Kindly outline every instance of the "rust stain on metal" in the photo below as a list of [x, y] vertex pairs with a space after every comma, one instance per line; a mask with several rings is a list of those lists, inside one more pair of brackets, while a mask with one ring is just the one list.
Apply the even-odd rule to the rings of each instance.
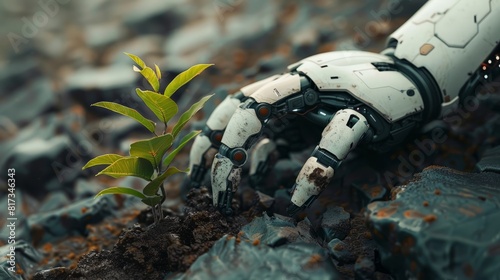
[[329, 179], [328, 176], [321, 175], [325, 172], [320, 168], [315, 168], [312, 173], [308, 176], [308, 180], [314, 184], [316, 186], [321, 188], [325, 187], [328, 183]]

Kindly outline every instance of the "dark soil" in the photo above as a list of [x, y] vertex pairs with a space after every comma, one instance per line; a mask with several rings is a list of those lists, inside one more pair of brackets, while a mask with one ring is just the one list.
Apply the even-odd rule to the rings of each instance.
[[142, 212], [136, 217], [139, 223], [125, 230], [119, 235], [118, 240], [111, 250], [93, 251], [83, 256], [74, 269], [60, 269], [37, 273], [33, 278], [34, 280], [41, 279], [142, 279], [146, 274], [151, 279], [162, 279], [168, 274], [173, 274], [186, 271], [198, 257], [209, 250], [216, 241], [226, 234], [237, 235], [243, 225], [249, 222], [256, 214], [261, 213], [257, 206], [243, 213], [238, 213], [231, 217], [225, 217], [211, 205], [211, 199], [206, 188], [192, 190], [188, 195], [187, 205], [181, 213], [166, 211], [166, 218], [159, 223], [148, 225], [152, 220], [150, 209]]

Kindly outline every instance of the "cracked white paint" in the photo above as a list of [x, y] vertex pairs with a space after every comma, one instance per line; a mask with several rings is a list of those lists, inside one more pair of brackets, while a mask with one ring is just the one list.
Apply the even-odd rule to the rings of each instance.
[[291, 201], [296, 205], [300, 207], [311, 197], [320, 194], [328, 184], [334, 175], [334, 169], [330, 167], [326, 167], [317, 162], [317, 158], [311, 156], [306, 162], [302, 168], [296, 180], [296, 186], [294, 191], [292, 195]]

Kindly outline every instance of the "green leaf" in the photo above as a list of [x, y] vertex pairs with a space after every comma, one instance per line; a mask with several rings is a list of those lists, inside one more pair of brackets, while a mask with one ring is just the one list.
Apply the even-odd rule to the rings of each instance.
[[152, 207], [153, 207], [161, 203], [162, 199], [162, 197], [160, 196], [155, 196], [151, 197], [147, 197], [141, 200], [144, 203]]
[[155, 64], [156, 75], [158, 79], [159, 80], [160, 80], [162, 76], [161, 73], [160, 69], [159, 69], [158, 65]]
[[182, 138], [181, 143], [167, 156], [163, 162], [163, 166], [164, 166], [168, 167], [175, 157], [180, 151], [188, 142], [202, 132], [199, 130], [197, 131], [193, 131], [188, 134]]
[[188, 121], [203, 107], [207, 100], [213, 96], [213, 94], [204, 97], [200, 100], [194, 104], [185, 112], [182, 115], [174, 127], [172, 133], [174, 139]]
[[126, 187], [112, 187], [107, 189], [106, 189], [99, 192], [94, 198], [100, 197], [100, 196], [108, 194], [121, 194], [132, 195], [142, 199], [146, 198], [146, 196], [140, 192], [134, 189]]
[[141, 115], [138, 111], [135, 110], [117, 103], [111, 102], [100, 102], [90, 105], [92, 106], [101, 107], [115, 112], [120, 114], [131, 118], [139, 122], [151, 132], [155, 132], [155, 123]]
[[178, 110], [178, 106], [173, 100], [168, 97], [162, 95], [151, 91], [143, 91], [138, 88], [135, 90], [138, 95], [145, 103], [150, 109], [162, 122], [166, 123], [176, 114]]
[[127, 176], [133, 176], [141, 178], [150, 181], [154, 171], [152, 164], [147, 160], [142, 158], [134, 157], [125, 157], [118, 160], [97, 174], [96, 176], [101, 174], [108, 175], [112, 177], [117, 178]]
[[161, 185], [165, 179], [175, 174], [183, 172], [185, 173], [189, 170], [182, 171], [175, 167], [170, 167], [163, 173], [145, 186], [143, 193], [150, 196], [152, 195], [156, 195]]
[[123, 156], [115, 154], [103, 154], [105, 155], [98, 156], [94, 158], [87, 162], [87, 163], [83, 168], [82, 166], [82, 170], [98, 165], [109, 165], [122, 158], [123, 158]]
[[166, 134], [160, 136], [154, 137], [150, 139], [138, 141], [131, 144], [130, 149], [130, 155], [148, 160], [156, 168], [160, 163], [166, 151], [171, 147], [173, 140], [172, 134]]
[[202, 72], [207, 68], [213, 65], [214, 64], [199, 64], [191, 67], [187, 70], [181, 73], [174, 78], [169, 84], [166, 88], [164, 92], [164, 95], [168, 97], [172, 96], [178, 89], [198, 75]]
[[140, 71], [140, 72], [149, 83], [152, 87], [155, 92], [158, 92], [159, 90], [159, 82], [158, 78], [155, 73], [154, 70], [148, 67], [145, 67], [144, 69]]
[[142, 59], [135, 55], [128, 53], [125, 52], [124, 54], [128, 56], [130, 58], [142, 69], [146, 67], [146, 66]]

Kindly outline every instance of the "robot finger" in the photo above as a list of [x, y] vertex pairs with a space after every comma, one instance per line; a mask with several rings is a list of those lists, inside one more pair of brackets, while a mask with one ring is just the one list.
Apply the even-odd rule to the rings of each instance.
[[337, 112], [323, 131], [321, 141], [302, 168], [293, 187], [292, 194], [291, 203], [287, 210], [291, 216], [311, 204], [326, 187], [330, 182], [334, 175], [334, 171], [363, 138], [365, 134], [370, 128], [366, 119], [363, 115], [351, 109], [345, 109]]

